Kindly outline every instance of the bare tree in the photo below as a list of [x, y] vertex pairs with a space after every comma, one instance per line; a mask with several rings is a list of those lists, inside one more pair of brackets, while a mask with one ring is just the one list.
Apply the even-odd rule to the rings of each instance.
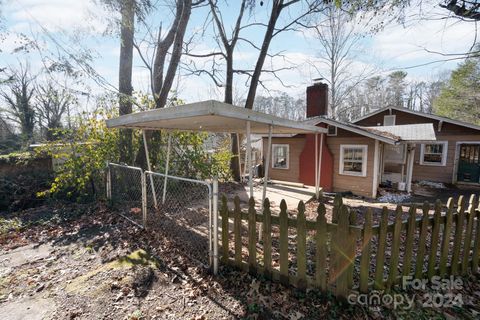
[[[192, 8], [202, 4], [205, 0], [200, 0], [194, 3], [190, 0], [177, 0], [175, 4], [174, 15], [173, 21], [169, 29], [164, 34], [162, 24], [160, 24], [154, 43], [154, 50], [153, 61], [149, 60], [145, 52], [142, 51], [138, 43], [133, 43], [143, 62], [150, 73], [151, 83], [151, 88], [156, 108], [162, 108], [166, 106], [183, 52], [183, 44], [186, 31], [191, 14]], [[143, 144], [141, 144], [135, 160], [136, 164], [144, 167], [146, 162]], [[149, 142], [152, 136], [152, 132], [148, 132], [146, 136]], [[148, 35], [153, 36], [148, 26], [146, 26]]]
[[[206, 74], [212, 79], [216, 86], [224, 88], [224, 102], [233, 103], [233, 86], [235, 74], [247, 76], [246, 84], [248, 91], [244, 106], [249, 109], [253, 108], [258, 86], [262, 85], [261, 74], [267, 72], [275, 76], [278, 71], [288, 69], [288, 67], [272, 70], [265, 70], [264, 65], [267, 57], [274, 58], [280, 54], [269, 54], [270, 45], [275, 36], [282, 32], [304, 27], [302, 23], [308, 15], [318, 11], [323, 5], [323, 1], [306, 1], [302, 3], [298, 0], [275, 0], [271, 2], [271, 9], [267, 23], [255, 22], [243, 24], [246, 9], [254, 10], [256, 1], [242, 1], [233, 24], [230, 28], [232, 30], [231, 34], [226, 34], [229, 27], [224, 22], [218, 1], [209, 0], [210, 9], [214, 27], [214, 38], [218, 45], [218, 49], [206, 54], [187, 53], [191, 57], [212, 59], [211, 69], [199, 68], [195, 65], [187, 66], [187, 70], [193, 74], [201, 75]], [[258, 50], [258, 56], [252, 69], [239, 69], [234, 66], [235, 59], [234, 54], [236, 46], [239, 41], [245, 42]], [[259, 45], [246, 38], [242, 37], [241, 32], [250, 27], [264, 27], [263, 42]], [[277, 24], [283, 10], [295, 4], [305, 7], [299, 10], [298, 16], [290, 17], [286, 23], [279, 27]], [[239, 181], [240, 171], [237, 158], [232, 158], [231, 167], [234, 178]], [[237, 155], [239, 147], [238, 136], [232, 133], [231, 138], [232, 154]], [[225, 64], [225, 75], [218, 74], [221, 63]], [[259, 4], [263, 6], [263, 1]], [[217, 60], [225, 60], [222, 62]]]
[[[183, 51], [182, 52], [184, 38], [187, 26], [190, 18], [192, 7], [192, 0], [178, 0], [176, 4], [175, 18], [173, 23], [163, 39], [162, 38], [162, 26], [159, 27], [155, 58], [153, 68], [153, 90], [156, 108], [164, 108], [173, 83]], [[168, 66], [166, 66], [167, 55], [171, 49]]]
[[[119, 71], [119, 114], [123, 115], [132, 113], [132, 102], [131, 98], [133, 90], [132, 81], [133, 49], [134, 28], [135, 18], [135, 0], [120, 0], [120, 7], [121, 18], [120, 29], [120, 48]], [[125, 129], [120, 133], [119, 146], [121, 162], [130, 162], [132, 158], [132, 129]]]
[[0, 110], [6, 114], [5, 118], [15, 123], [20, 127], [22, 135], [23, 145], [26, 146], [32, 141], [35, 124], [35, 109], [32, 98], [33, 98], [35, 92], [34, 83], [34, 79], [30, 74], [28, 65], [24, 65], [20, 64], [20, 68], [17, 70], [11, 70], [9, 77], [10, 80], [4, 83], [0, 91], [0, 95], [3, 99], [7, 107]]
[[318, 58], [321, 63], [312, 65], [321, 76], [328, 82], [330, 91], [329, 98], [329, 114], [332, 118], [336, 119], [343, 116], [346, 112], [344, 103], [350, 93], [362, 82], [372, 75], [374, 68], [363, 66], [359, 66], [355, 69], [355, 60], [356, 56], [361, 49], [361, 41], [364, 35], [358, 31], [358, 19], [352, 14], [346, 12], [339, 8], [334, 3], [326, 6], [325, 10], [317, 16], [320, 21], [317, 24], [314, 29], [319, 45], [319, 51]]
[[444, 8], [455, 14], [457, 17], [478, 21], [480, 21], [480, 1], [474, 0], [469, 0], [467, 1], [463, 0], [457, 1], [459, 0], [449, 0], [445, 2], [444, 0], [445, 4], [440, 3], [440, 7]]
[[59, 88], [49, 80], [45, 83], [37, 86], [36, 104], [39, 124], [45, 132], [45, 136], [47, 140], [54, 140], [54, 130], [63, 127], [62, 121], [63, 117], [69, 110], [70, 106], [74, 103], [75, 97], [65, 88]]

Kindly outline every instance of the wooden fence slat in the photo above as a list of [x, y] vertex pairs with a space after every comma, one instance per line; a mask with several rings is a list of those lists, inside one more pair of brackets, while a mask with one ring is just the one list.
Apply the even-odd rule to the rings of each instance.
[[332, 214], [332, 223], [337, 224], [338, 222], [338, 216], [340, 207], [343, 205], [343, 199], [341, 195], [342, 194], [337, 193], [334, 198]]
[[371, 241], [372, 235], [372, 223], [373, 225], [372, 209], [368, 207], [366, 214], [363, 229], [362, 247], [362, 251], [360, 261], [360, 283], [359, 288], [361, 293], [365, 293], [368, 292], [368, 285], [370, 266]]
[[288, 266], [289, 268], [288, 249], [288, 218], [286, 202], [282, 199], [280, 206], [281, 211], [280, 212], [280, 244], [280, 282], [285, 285], [288, 285], [289, 281], [289, 273]]
[[221, 207], [220, 212], [222, 220], [222, 252], [223, 250], [222, 261], [223, 263], [227, 263], [229, 259], [229, 223], [228, 212], [227, 199], [225, 195], [223, 195], [221, 201]]
[[476, 198], [474, 194], [472, 194], [469, 201], [469, 206], [467, 212], [467, 224], [465, 232], [465, 238], [463, 252], [462, 271], [462, 275], [466, 275], [468, 271], [469, 265], [471, 247], [472, 233], [473, 226], [475, 213], [475, 204]]
[[339, 208], [338, 215], [338, 226], [334, 238], [333, 248], [335, 252], [335, 278], [336, 289], [335, 293], [338, 298], [345, 299], [348, 293], [348, 275], [349, 259], [346, 253], [348, 252], [350, 244], [349, 243], [349, 210], [344, 204]]
[[465, 215], [464, 212], [464, 197], [460, 195], [458, 202], [457, 212], [457, 216], [454, 240], [454, 244], [451, 263], [451, 275], [455, 276], [458, 275], [458, 265], [461, 247], [463, 235], [463, 228]]
[[297, 228], [297, 266], [298, 278], [297, 287], [300, 289], [306, 289], [307, 284], [306, 271], [306, 233], [305, 204], [301, 200], [298, 205]]
[[315, 273], [315, 283], [316, 287], [321, 289], [322, 292], [325, 292], [327, 288], [326, 265], [327, 253], [328, 255], [327, 246], [327, 224], [325, 216], [326, 211], [325, 207], [322, 202], [317, 209], [318, 216], [316, 222], [316, 250]]
[[237, 195], [234, 199], [234, 237], [235, 259], [235, 264], [239, 267], [241, 267], [242, 261], [242, 245], [241, 214], [242, 216], [240, 205], [240, 200], [238, 196]]
[[473, 254], [472, 263], [472, 272], [476, 274], [478, 271], [479, 262], [480, 250], [480, 196], [479, 199], [479, 203], [478, 208], [476, 214], [476, 226], [474, 246], [472, 256]]
[[379, 229], [379, 233], [377, 247], [376, 263], [375, 272], [375, 276], [374, 281], [375, 279], [374, 288], [377, 289], [383, 289], [384, 287], [383, 281], [384, 277], [384, 268], [385, 252], [387, 232], [388, 218], [388, 209], [385, 207], [383, 207]]
[[268, 198], [266, 198], [263, 205], [263, 214], [264, 218], [263, 225], [263, 234], [264, 258], [264, 274], [267, 279], [272, 279], [272, 254], [271, 243], [272, 245], [271, 236], [271, 216], [270, 203]]
[[[348, 252], [349, 266], [347, 271], [348, 273], [348, 288], [352, 288], [353, 286], [354, 270], [354, 266], [356, 254], [356, 250], [357, 238], [356, 234], [353, 231], [352, 233], [350, 227], [349, 229], [349, 247]], [[357, 216], [356, 212], [352, 210], [351, 212], [350, 210], [349, 222], [350, 226], [356, 226], [357, 224]]]
[[450, 197], [447, 202], [446, 218], [443, 230], [440, 260], [439, 267], [439, 273], [440, 277], [444, 277], [447, 272], [447, 265], [448, 257], [450, 250], [450, 242], [451, 232], [453, 220], [453, 212], [454, 200]]
[[255, 202], [253, 196], [249, 200], [249, 206], [248, 211], [249, 215], [248, 224], [248, 250], [249, 256], [248, 254], [249, 271], [252, 275], [256, 273], [256, 245], [257, 241], [256, 232], [256, 215]]
[[412, 262], [413, 248], [414, 241], [416, 230], [416, 213], [417, 209], [414, 203], [409, 210], [409, 216], [407, 226], [406, 236], [405, 251], [403, 259], [403, 271], [401, 275], [406, 276], [410, 275]]
[[401, 206], [399, 205], [396, 210], [394, 227], [394, 231], [392, 237], [391, 253], [389, 273], [387, 284], [387, 289], [390, 290], [396, 281], [398, 272], [399, 254], [401, 238], [401, 234], [402, 220], [403, 210]]
[[429, 223], [429, 216], [430, 204], [427, 202], [425, 202], [422, 208], [423, 212], [422, 220], [419, 237], [417, 252], [415, 266], [415, 279], [419, 279], [423, 278], [423, 272], [424, 262], [426, 247], [426, 242]]
[[428, 279], [433, 279], [431, 278], [435, 275], [437, 255], [439, 244], [440, 223], [442, 204], [440, 200], [435, 201], [435, 209], [433, 223], [430, 246], [430, 251], [428, 261]]

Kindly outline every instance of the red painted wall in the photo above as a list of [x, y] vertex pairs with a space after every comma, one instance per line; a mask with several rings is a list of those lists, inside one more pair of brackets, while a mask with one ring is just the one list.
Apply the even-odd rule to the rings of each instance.
[[[306, 185], [315, 186], [315, 135], [310, 134], [306, 136], [305, 146], [300, 155], [300, 165], [299, 180]], [[320, 186], [327, 192], [331, 192], [333, 188], [333, 158], [332, 154], [328, 148], [326, 141], [328, 137], [324, 135], [321, 165]], [[318, 148], [320, 149], [321, 136], [319, 134], [318, 143]]]

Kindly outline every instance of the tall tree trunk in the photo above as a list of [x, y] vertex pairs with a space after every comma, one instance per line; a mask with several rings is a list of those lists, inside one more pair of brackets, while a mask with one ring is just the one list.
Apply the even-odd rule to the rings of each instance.
[[167, 99], [171, 89], [182, 54], [183, 45], [183, 41], [186, 30], [191, 14], [192, 0], [183, 0], [184, 4], [182, 9], [181, 16], [176, 32], [171, 55], [165, 78], [163, 81], [163, 85], [159, 94], [157, 107], [163, 107], [166, 105]]
[[[119, 114], [123, 115], [132, 113], [132, 103], [131, 98], [133, 89], [132, 84], [133, 43], [134, 31], [135, 5], [135, 0], [123, 0], [121, 4], [121, 42], [120, 51], [119, 74]], [[132, 160], [133, 149], [132, 151], [132, 129], [125, 129], [120, 132], [119, 146], [120, 156], [120, 162], [130, 163]]]
[[[233, 48], [229, 47], [226, 50], [226, 76], [225, 91], [224, 102], [229, 104], [233, 104]], [[233, 177], [235, 181], [240, 181], [241, 174], [240, 173], [240, 157], [239, 138], [237, 133], [231, 133], [231, 152], [233, 156], [230, 160], [230, 167]]]
[[[155, 101], [155, 108], [161, 108], [165, 107], [178, 67], [179, 62], [182, 56], [183, 42], [187, 26], [190, 18], [192, 6], [192, 0], [177, 0], [176, 5], [176, 12], [174, 21], [170, 29], [162, 41], [161, 36], [161, 28], [160, 26], [157, 42], [156, 52], [153, 69], [153, 93]], [[143, 140], [135, 159], [135, 165], [146, 168], [146, 157]], [[158, 141], [162, 140], [159, 132], [155, 133], [147, 131], [146, 136], [147, 143], [150, 144], [153, 138]], [[164, 77], [165, 62], [170, 48], [172, 48], [167, 70]]]
[[281, 12], [284, 7], [283, 0], [277, 0], [273, 1], [272, 8], [269, 20], [262, 45], [250, 83], [250, 85], [245, 105], [245, 108], [249, 109], [253, 109], [253, 106], [259, 82], [261, 74], [266, 57], [268, 53], [269, 46], [273, 37], [275, 31], [275, 27], [279, 16]]

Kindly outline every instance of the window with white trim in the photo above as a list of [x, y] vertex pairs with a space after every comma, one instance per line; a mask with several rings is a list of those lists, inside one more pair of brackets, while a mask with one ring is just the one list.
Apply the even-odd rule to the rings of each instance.
[[327, 128], [327, 136], [337, 136], [337, 127], [332, 125], [328, 125]]
[[391, 126], [395, 125], [396, 119], [396, 115], [385, 115], [384, 117], [384, 121], [383, 125], [386, 126]]
[[340, 168], [339, 173], [343, 175], [347, 175], [360, 176], [365, 177], [367, 173], [367, 157], [368, 145], [340, 145]]
[[272, 144], [272, 168], [279, 169], [288, 169], [289, 167], [289, 145], [287, 144]]
[[422, 165], [445, 166], [447, 157], [448, 145], [448, 141], [433, 142], [435, 143], [423, 144], [421, 145], [420, 164]]

